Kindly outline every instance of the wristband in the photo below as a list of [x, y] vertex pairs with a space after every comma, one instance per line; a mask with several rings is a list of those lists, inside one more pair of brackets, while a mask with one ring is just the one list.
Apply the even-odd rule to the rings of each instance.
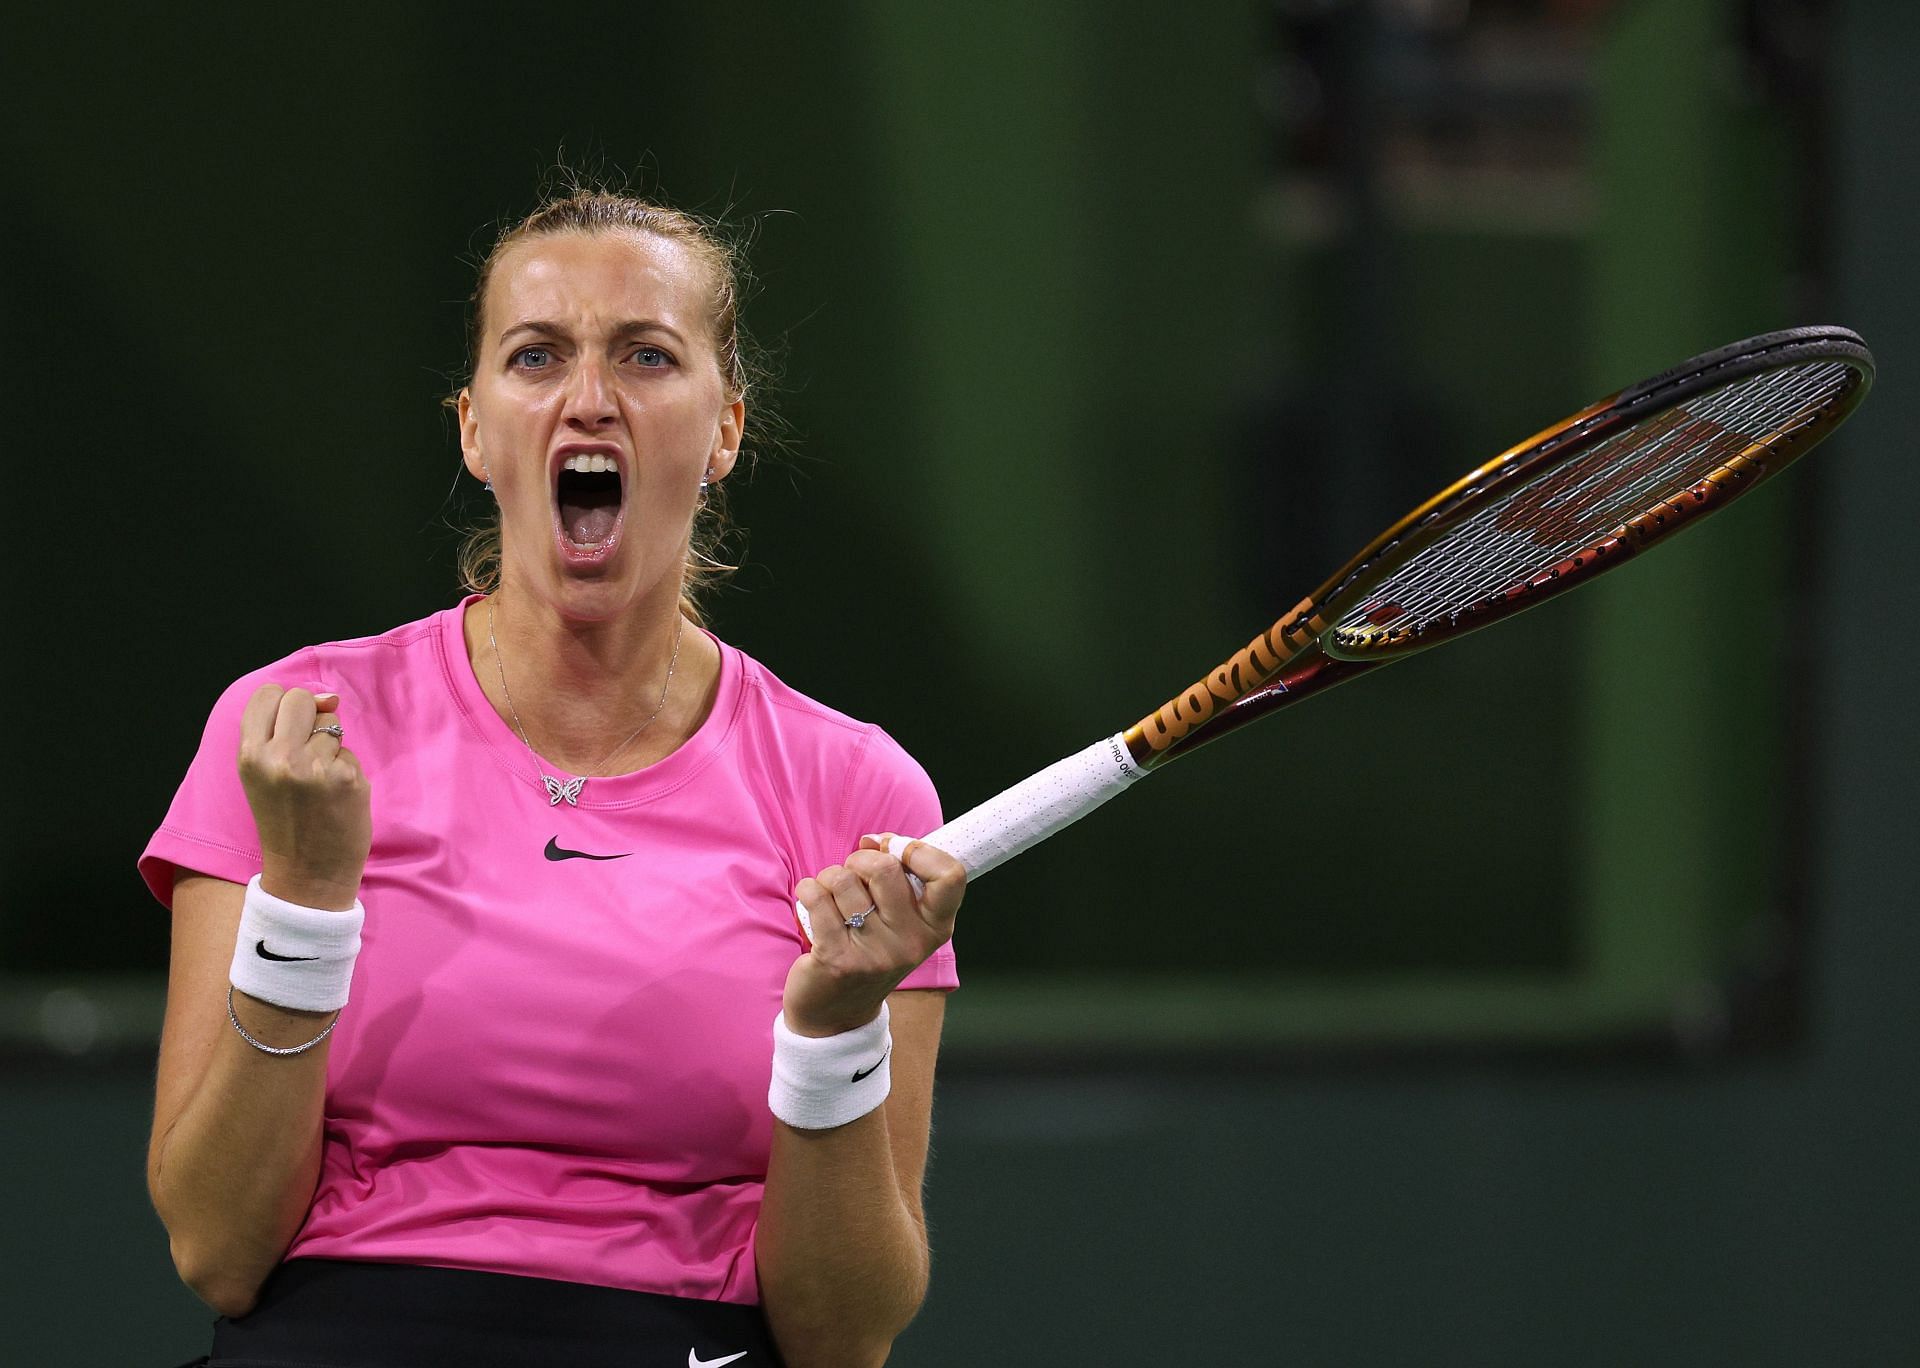
[[796, 1129], [819, 1130], [842, 1126], [876, 1109], [889, 1094], [891, 1041], [888, 1007], [884, 1004], [872, 1023], [829, 1037], [807, 1037], [793, 1033], [786, 1025], [783, 1013], [775, 1018], [773, 1061], [768, 1103], [775, 1117]]
[[358, 900], [344, 912], [310, 908], [275, 897], [263, 890], [258, 874], [248, 882], [230, 976], [230, 984], [258, 1000], [293, 1010], [333, 1011], [345, 1006], [354, 962], [361, 945], [364, 909]]

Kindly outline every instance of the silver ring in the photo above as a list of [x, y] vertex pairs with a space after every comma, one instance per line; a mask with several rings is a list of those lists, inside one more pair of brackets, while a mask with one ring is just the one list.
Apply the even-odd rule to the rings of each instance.
[[857, 931], [863, 926], [870, 915], [877, 910], [877, 906], [872, 906], [852, 917], [843, 919], [845, 926], [850, 929]]
[[343, 739], [344, 731], [342, 724], [336, 722], [327, 724], [315, 726], [310, 733], [310, 737], [324, 733], [331, 736], [337, 740]]

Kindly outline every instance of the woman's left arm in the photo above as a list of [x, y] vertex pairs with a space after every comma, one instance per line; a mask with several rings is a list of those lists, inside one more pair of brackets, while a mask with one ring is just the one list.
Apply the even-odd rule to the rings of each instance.
[[[924, 1299], [930, 1266], [921, 1191], [928, 1153], [935, 1062], [946, 1000], [943, 991], [894, 991], [895, 985], [950, 937], [966, 878], [957, 860], [918, 843], [905, 852], [905, 864], [927, 884], [917, 899], [909, 888], [900, 861], [867, 840], [847, 861], [801, 883], [797, 894], [810, 911], [816, 942], [788, 976], [783, 1012], [790, 1031], [819, 1038], [869, 1025], [886, 1003], [892, 1036], [891, 1089], [882, 1105], [851, 1121], [826, 1129], [799, 1129], [776, 1119], [770, 1164], [755, 1245], [763, 1307], [788, 1368], [879, 1368]], [[845, 923], [870, 907], [858, 930]]]
[[918, 1310], [927, 1290], [929, 1262], [921, 1189], [928, 1152], [934, 1062], [944, 1009], [944, 991], [904, 991], [890, 995], [892, 1089], [883, 1106], [852, 1122], [829, 1130], [799, 1130], [778, 1121], [757, 1239], [758, 1269], [764, 1307], [788, 1368], [809, 1368], [816, 1364], [861, 1368], [885, 1363], [894, 1340]]

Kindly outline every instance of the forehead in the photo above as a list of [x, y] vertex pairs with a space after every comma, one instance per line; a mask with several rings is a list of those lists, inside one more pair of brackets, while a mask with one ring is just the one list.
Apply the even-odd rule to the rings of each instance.
[[648, 319], [663, 323], [690, 337], [708, 334], [711, 290], [708, 267], [681, 243], [651, 234], [624, 232], [565, 232], [525, 240], [510, 247], [496, 263], [485, 296], [485, 332], [495, 337], [518, 322], [536, 320], [561, 323], [587, 334], [625, 320]]

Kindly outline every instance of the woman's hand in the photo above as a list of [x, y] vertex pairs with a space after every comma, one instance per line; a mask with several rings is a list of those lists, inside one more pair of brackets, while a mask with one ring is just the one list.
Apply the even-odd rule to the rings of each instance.
[[322, 909], [347, 910], [355, 902], [371, 842], [369, 784], [357, 760], [340, 739], [320, 729], [336, 721], [339, 696], [267, 684], [253, 694], [242, 715], [238, 763], [240, 777], [259, 833], [262, 855], [262, 886], [267, 892], [291, 902]]
[[[889, 835], [863, 836], [859, 848], [844, 861], [798, 883], [796, 898], [807, 908], [812, 924], [812, 949], [791, 968], [784, 990], [783, 1010], [788, 1028], [801, 1035], [825, 1037], [866, 1025], [877, 1016], [889, 993], [910, 973], [950, 939], [965, 887], [966, 869], [952, 856], [915, 840], [896, 858], [887, 851]], [[909, 871], [925, 884], [917, 898], [906, 876]], [[867, 913], [857, 930], [846, 923]]]

